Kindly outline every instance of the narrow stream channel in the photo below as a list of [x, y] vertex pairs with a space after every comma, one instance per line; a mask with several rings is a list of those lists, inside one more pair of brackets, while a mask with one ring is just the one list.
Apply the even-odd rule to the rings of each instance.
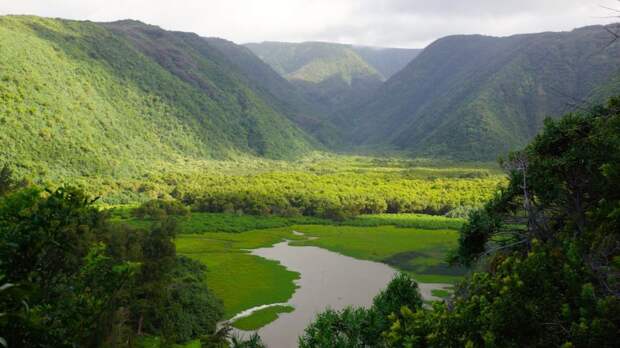
[[[291, 246], [286, 242], [281, 242], [269, 248], [253, 249], [252, 254], [280, 262], [284, 267], [302, 274], [297, 282], [298, 288], [292, 298], [287, 303], [295, 308], [294, 312], [281, 314], [277, 320], [258, 330], [263, 342], [270, 348], [296, 348], [298, 336], [302, 334], [306, 326], [311, 323], [315, 316], [327, 308], [342, 309], [348, 306], [370, 306], [374, 297], [389, 283], [396, 271], [392, 268], [382, 263], [360, 260], [316, 247], [306, 246], [301, 247]], [[433, 299], [430, 293], [432, 289], [442, 288], [447, 284], [420, 284], [421, 293], [425, 299]], [[244, 312], [239, 316], [248, 316], [257, 307]], [[250, 333], [237, 330], [240, 335], [246, 336]]]

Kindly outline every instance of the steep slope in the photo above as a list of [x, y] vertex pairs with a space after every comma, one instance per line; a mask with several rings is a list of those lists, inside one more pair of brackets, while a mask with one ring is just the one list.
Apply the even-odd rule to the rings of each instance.
[[279, 158], [294, 156], [312, 148], [310, 139], [250, 87], [235, 67], [216, 49], [195, 34], [169, 32], [137, 22], [129, 21], [106, 24], [15, 16], [0, 17], [0, 156], [0, 161], [12, 163], [28, 171], [58, 176], [104, 174], [116, 176], [138, 174], [143, 168], [164, 161], [177, 161], [186, 159], [223, 158], [234, 154], [245, 153]]
[[420, 49], [385, 48], [380, 47], [352, 46], [352, 49], [366, 62], [379, 72], [386, 80], [390, 78], [409, 64], [422, 50]]
[[356, 125], [350, 135], [356, 144], [388, 145], [409, 151], [414, 154], [472, 159], [492, 159], [510, 149], [522, 146], [537, 133], [546, 117], [557, 116], [574, 109], [576, 103], [602, 101], [605, 97], [620, 93], [620, 41], [610, 45], [611, 35], [600, 25], [567, 32], [520, 35], [502, 38], [479, 36], [454, 36], [440, 39], [427, 48], [403, 70], [388, 81], [368, 101], [346, 111], [347, 115], [355, 116]]
[[384, 79], [380, 73], [370, 65], [348, 45], [317, 42], [295, 43], [265, 42], [254, 44], [246, 44], [256, 55], [268, 64], [276, 71], [300, 89], [306, 99], [312, 102], [323, 113], [330, 113], [342, 106], [365, 97], [379, 87]]
[[246, 79], [248, 84], [253, 87], [254, 91], [265, 99], [271, 102], [271, 106], [288, 117], [296, 124], [324, 144], [334, 146], [343, 138], [342, 134], [331, 124], [325, 114], [321, 112], [310, 102], [306, 100], [301, 92], [297, 87], [281, 76], [253, 53], [248, 48], [220, 38], [206, 38], [209, 45], [218, 49], [243, 75]]

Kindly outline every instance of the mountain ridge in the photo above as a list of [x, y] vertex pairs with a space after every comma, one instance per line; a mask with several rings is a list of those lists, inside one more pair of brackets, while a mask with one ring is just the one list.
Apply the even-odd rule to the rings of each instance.
[[241, 74], [219, 51], [195, 34], [167, 31], [135, 21], [100, 23], [53, 19], [30, 16], [2, 16], [0, 20], [0, 111], [2, 126], [12, 131], [0, 134], [0, 154], [3, 160], [27, 171], [65, 175], [86, 175], [99, 172], [115, 176], [136, 174], [157, 163], [195, 159], [226, 158], [240, 154], [273, 158], [292, 158], [315, 148], [314, 141], [247, 84]]
[[537, 133], [546, 117], [557, 117], [572, 110], [565, 105], [569, 101], [561, 95], [572, 96], [578, 100], [590, 100], [600, 86], [609, 85], [594, 102], [600, 102], [606, 97], [620, 93], [619, 85], [613, 82], [613, 76], [620, 74], [620, 58], [619, 44], [606, 47], [612, 37], [600, 25], [566, 32], [553, 32], [494, 37], [479, 35], [455, 35], [439, 39], [430, 45], [404, 69], [385, 83], [366, 101], [352, 107], [343, 113], [356, 116], [354, 129], [349, 134], [355, 144], [387, 144], [416, 156], [436, 156], [466, 159], [493, 159], [498, 155], [522, 146]]
[[[366, 98], [384, 82], [387, 74], [392, 73], [402, 67], [420, 51], [412, 49], [388, 49], [361, 47], [356, 47], [352, 45], [313, 41], [298, 43], [271, 41], [267, 41], [260, 43], [250, 43], [244, 44], [256, 55], [299, 89], [306, 100], [310, 101], [321, 112], [328, 115], [329, 120], [338, 128], [347, 127], [348, 117], [341, 117], [339, 111], [349, 105]], [[386, 63], [390, 68], [385, 68]]]

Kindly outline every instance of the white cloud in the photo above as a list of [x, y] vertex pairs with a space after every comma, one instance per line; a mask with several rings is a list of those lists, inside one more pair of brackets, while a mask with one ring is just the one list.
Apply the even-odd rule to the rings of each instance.
[[218, 36], [238, 42], [273, 40], [280, 41], [302, 41], [315, 40], [345, 42], [366, 45], [421, 47], [444, 35], [478, 33], [490, 35], [508, 35], [517, 33], [553, 30], [568, 30], [581, 26], [616, 21], [620, 19], [602, 18], [614, 14], [600, 6], [620, 8], [620, 1], [609, 0], [395, 0], [166, 0], [0, 0], [0, 14], [31, 14], [43, 16], [98, 21], [108, 21], [131, 18], [136, 19], [168, 29], [195, 32], [204, 36]]

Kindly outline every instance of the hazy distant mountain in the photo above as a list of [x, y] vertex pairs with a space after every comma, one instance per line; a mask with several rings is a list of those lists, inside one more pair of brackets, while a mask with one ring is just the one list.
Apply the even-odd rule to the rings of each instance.
[[0, 158], [21, 167], [44, 171], [49, 169], [56, 173], [82, 173], [117, 174], [162, 161], [184, 158], [220, 158], [242, 153], [278, 158], [295, 156], [313, 148], [313, 140], [293, 124], [273, 101], [249, 83], [242, 72], [217, 48], [195, 34], [167, 31], [135, 21], [125, 21], [105, 24], [21, 16], [4, 16], [0, 21]]
[[325, 113], [330, 113], [358, 100], [367, 98], [388, 77], [405, 66], [416, 54], [419, 50], [372, 48], [321, 42], [289, 43], [277, 42], [263, 42], [246, 44], [253, 52], [281, 75], [293, 83], [303, 92], [304, 96]]
[[314, 136], [323, 143], [329, 145], [335, 145], [344, 139], [336, 128], [331, 125], [326, 115], [305, 98], [300, 90], [290, 82], [281, 76], [268, 65], [260, 59], [248, 48], [220, 38], [207, 38], [208, 43], [222, 52], [227, 59], [240, 71], [257, 93], [263, 96], [265, 100], [270, 101], [273, 107], [292, 120], [303, 129]]
[[352, 49], [361, 56], [364, 60], [366, 62], [379, 72], [385, 79], [388, 79], [408, 65], [423, 49], [384, 48], [377, 47], [353, 46]]
[[612, 37], [602, 26], [587, 27], [568, 32], [519, 35], [501, 38], [472, 35], [451, 36], [438, 40], [420, 53], [415, 50], [381, 49], [324, 43], [265, 43], [240, 46], [226, 40], [201, 37], [193, 33], [173, 32], [135, 21], [99, 23], [16, 16], [0, 16], [0, 124], [5, 131], [0, 132], [0, 158], [32, 171], [85, 174], [95, 172], [117, 175], [138, 172], [143, 165], [181, 159], [222, 158], [241, 153], [277, 158], [290, 158], [319, 147], [319, 141], [336, 149], [345, 144], [355, 148], [392, 147], [415, 155], [487, 160], [523, 145], [538, 132], [546, 116], [556, 117], [587, 104], [620, 94], [620, 41], [610, 44]]
[[356, 126], [350, 134], [355, 144], [374, 145], [388, 145], [420, 155], [442, 156], [472, 159], [490, 159], [509, 150], [522, 146], [539, 131], [545, 118], [558, 116], [575, 109], [574, 105], [586, 101], [595, 102], [620, 92], [620, 40], [610, 45], [612, 37], [602, 26], [593, 26], [567, 32], [518, 35], [500, 38], [475, 35], [451, 36], [438, 40], [427, 48], [403, 70], [395, 75], [366, 100], [358, 105], [345, 111], [346, 117], [354, 118]]

